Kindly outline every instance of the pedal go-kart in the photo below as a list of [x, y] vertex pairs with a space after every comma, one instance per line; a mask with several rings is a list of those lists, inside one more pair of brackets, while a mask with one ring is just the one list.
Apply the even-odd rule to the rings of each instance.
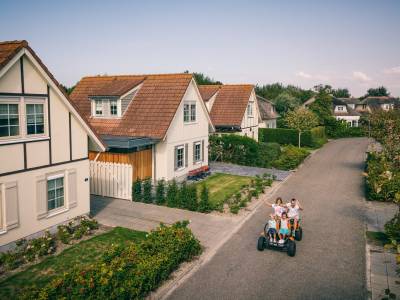
[[274, 249], [287, 252], [288, 256], [294, 257], [296, 253], [296, 245], [295, 240], [300, 241], [302, 238], [302, 229], [299, 222], [297, 228], [294, 228], [294, 220], [290, 220], [291, 228], [291, 234], [285, 239], [283, 243], [275, 242], [269, 240], [268, 235], [268, 223], [264, 226], [264, 230], [262, 235], [258, 238], [257, 249], [262, 252], [264, 249]]

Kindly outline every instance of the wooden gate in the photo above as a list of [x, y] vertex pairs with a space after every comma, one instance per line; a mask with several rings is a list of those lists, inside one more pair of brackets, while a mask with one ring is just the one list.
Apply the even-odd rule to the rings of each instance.
[[129, 200], [132, 200], [132, 166], [128, 164], [113, 163], [94, 161], [90, 161], [90, 193], [92, 194], [104, 196]]

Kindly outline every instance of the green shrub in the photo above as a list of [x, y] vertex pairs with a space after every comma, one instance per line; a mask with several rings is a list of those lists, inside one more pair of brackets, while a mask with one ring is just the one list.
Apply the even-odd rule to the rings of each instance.
[[[201, 190], [200, 199], [198, 207], [198, 211], [205, 213], [211, 212], [212, 208], [209, 201], [209, 191], [206, 185], [204, 185], [206, 184], [202, 185]], [[222, 211], [223, 207], [223, 205], [221, 208]]]
[[[281, 145], [298, 145], [298, 131], [294, 129], [280, 128], [259, 128], [259, 141], [262, 142], [277, 143]], [[301, 136], [301, 146], [306, 147], [319, 147], [323, 145], [327, 141], [324, 127], [320, 126], [312, 129], [313, 130], [303, 132]]]
[[169, 207], [177, 207], [179, 199], [178, 198], [178, 191], [179, 193], [178, 187], [175, 180], [172, 180], [168, 185], [166, 199], [168, 208]]
[[146, 203], [152, 203], [152, 184], [151, 179], [148, 179], [143, 182], [143, 202]]
[[265, 168], [271, 167], [273, 161], [277, 159], [278, 159], [281, 154], [281, 148], [279, 144], [277, 143], [259, 143], [259, 167], [267, 167]]
[[306, 150], [292, 145], [290, 145], [283, 147], [283, 148], [281, 157], [272, 164], [275, 168], [285, 170], [291, 170], [296, 168], [309, 154], [310, 153]]
[[73, 228], [67, 225], [59, 225], [57, 228], [57, 232], [56, 236], [58, 240], [65, 244], [69, 244], [72, 239]]
[[234, 214], [238, 214], [239, 210], [240, 212], [240, 208], [239, 204], [233, 203], [235, 204], [231, 204], [230, 207], [230, 212]]
[[351, 127], [346, 123], [348, 122], [332, 119], [326, 125], [327, 135], [331, 138], [338, 138], [355, 137], [359, 137], [366, 136], [365, 128], [361, 127]]
[[82, 267], [78, 266], [50, 282], [43, 288], [28, 287], [16, 298], [23, 299], [143, 299], [148, 293], [158, 287], [182, 262], [190, 260], [201, 252], [200, 244], [187, 226], [189, 222], [178, 222], [170, 227], [161, 226], [147, 235], [145, 240], [138, 244], [131, 243], [122, 247], [114, 247], [100, 260], [94, 264]]
[[389, 238], [389, 239], [393, 241], [400, 242], [400, 212], [398, 212], [392, 219], [385, 224], [385, 232]]
[[142, 183], [139, 179], [135, 181], [133, 185], [133, 200], [137, 202], [143, 201], [142, 200], [142, 196], [143, 198], [142, 191]]
[[160, 180], [157, 182], [156, 191], [156, 200], [155, 198], [156, 204], [161, 205], [165, 204], [165, 182], [164, 180]]
[[176, 204], [176, 207], [181, 208], [187, 208], [188, 190], [187, 184], [184, 180], [178, 190], [178, 196], [177, 198], [178, 200]]
[[187, 196], [185, 208], [186, 208], [192, 211], [197, 211], [198, 209], [197, 190], [196, 185], [194, 184], [190, 184], [187, 188]]

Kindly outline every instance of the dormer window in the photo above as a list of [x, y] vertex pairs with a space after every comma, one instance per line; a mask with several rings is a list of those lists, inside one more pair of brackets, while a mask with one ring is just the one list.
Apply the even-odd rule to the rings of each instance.
[[96, 100], [95, 103], [95, 115], [98, 116], [103, 116], [103, 100]]
[[344, 107], [342, 106], [337, 106], [337, 110], [339, 111], [343, 111], [344, 109]]
[[118, 114], [118, 104], [117, 100], [111, 100], [110, 103], [110, 112], [112, 116], [117, 116]]

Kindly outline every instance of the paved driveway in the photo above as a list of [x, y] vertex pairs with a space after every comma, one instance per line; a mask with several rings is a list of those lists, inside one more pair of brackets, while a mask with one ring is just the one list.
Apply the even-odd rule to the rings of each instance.
[[256, 242], [270, 209], [263, 205], [253, 216], [219, 251], [212, 259], [171, 294], [169, 299], [343, 299], [366, 299], [365, 270], [365, 255], [363, 187], [362, 175], [364, 155], [368, 140], [363, 138], [337, 140], [329, 143], [306, 162], [304, 166], [279, 188], [273, 197], [278, 195], [288, 199], [294, 196], [300, 199], [305, 209], [304, 216], [304, 239], [298, 244], [296, 257], [290, 258], [284, 253], [267, 250], [263, 252], [256, 251]]

